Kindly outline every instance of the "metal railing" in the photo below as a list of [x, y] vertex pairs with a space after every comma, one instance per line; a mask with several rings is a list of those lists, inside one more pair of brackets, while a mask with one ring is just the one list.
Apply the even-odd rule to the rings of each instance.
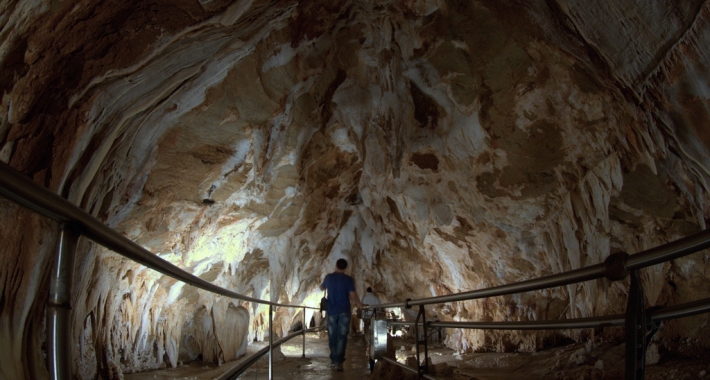
[[155, 255], [101, 222], [77, 206], [18, 172], [0, 160], [0, 195], [51, 219], [61, 223], [61, 227], [56, 254], [50, 280], [50, 292], [47, 309], [47, 339], [49, 371], [51, 379], [71, 379], [71, 353], [70, 340], [71, 322], [70, 315], [73, 271], [77, 242], [80, 236], [84, 236], [105, 247], [129, 259], [175, 279], [213, 293], [244, 301], [269, 305], [269, 379], [273, 379], [273, 307], [303, 308], [303, 326], [302, 330], [305, 358], [305, 336], [307, 323], [305, 319], [305, 309], [319, 310], [313, 307], [277, 303], [246, 296], [215, 285], [196, 276]]
[[[264, 348], [251, 355], [250, 357], [246, 358], [243, 362], [222, 374], [214, 380], [232, 380], [237, 378], [246, 371], [249, 367], [257, 362], [264, 355], [269, 352], [270, 348], [265, 346]], [[277, 347], [291, 339], [300, 335], [304, 336], [302, 358], [305, 358], [305, 333], [310, 332], [316, 332], [322, 330], [324, 327], [313, 327], [315, 328], [303, 329], [300, 331], [296, 331], [273, 343], [273, 348]]]
[[[625, 326], [626, 341], [625, 380], [644, 380], [645, 354], [649, 342], [664, 320], [680, 318], [710, 312], [710, 298], [662, 308], [645, 308], [644, 297], [638, 271], [643, 268], [658, 264], [710, 248], [710, 228], [689, 236], [631, 255], [621, 252], [610, 255], [603, 263], [593, 265], [561, 273], [520, 282], [471, 291], [447, 295], [372, 306], [366, 308], [387, 308], [420, 306], [416, 322], [388, 321], [387, 326], [415, 326], [418, 368], [414, 369], [389, 358], [378, 358], [419, 374], [420, 378], [433, 379], [428, 373], [427, 328], [456, 328], [494, 330], [538, 330], [595, 328], [613, 326]], [[566, 285], [603, 278], [613, 281], [624, 280], [627, 276], [631, 277], [626, 314], [564, 320], [544, 321], [488, 322], [426, 321], [425, 305], [453, 302], [508, 295]], [[424, 345], [424, 364], [422, 364], [420, 349]], [[424, 331], [424, 339], [419, 338], [420, 328]]]
[[[484, 329], [531, 330], [589, 328], [612, 326], [626, 326], [626, 380], [643, 380], [645, 351], [652, 335], [658, 330], [660, 321], [710, 312], [710, 298], [664, 308], [645, 308], [642, 287], [637, 273], [640, 269], [684, 256], [710, 247], [710, 228], [685, 238], [631, 255], [621, 252], [610, 255], [604, 262], [562, 273], [505, 285], [454, 294], [380, 305], [376, 308], [407, 307], [420, 306], [416, 322], [389, 322], [390, 325], [414, 325], [417, 332], [417, 369], [410, 368], [390, 359], [382, 359], [419, 374], [419, 378], [436, 379], [428, 373], [428, 350], [426, 346], [426, 330], [430, 327]], [[69, 347], [71, 296], [74, 260], [78, 238], [82, 235], [131, 260], [178, 280], [205, 290], [238, 300], [269, 305], [269, 379], [273, 379], [273, 307], [303, 308], [303, 354], [305, 358], [306, 309], [318, 309], [299, 305], [282, 304], [245, 296], [210, 283], [181, 269], [146, 250], [101, 222], [70, 202], [19, 173], [0, 160], [0, 195], [62, 224], [50, 280], [50, 292], [47, 311], [47, 340], [50, 377], [54, 379], [71, 379], [70, 356], [72, 351]], [[426, 321], [425, 305], [469, 300], [520, 293], [604, 278], [614, 281], [624, 279], [630, 275], [631, 279], [626, 314], [553, 321], [497, 322], [460, 322]], [[420, 345], [424, 345], [424, 366], [420, 358]], [[277, 345], [299, 334], [294, 333], [278, 341]], [[424, 330], [424, 340], [419, 339], [419, 327]], [[256, 361], [247, 360], [247, 366]]]

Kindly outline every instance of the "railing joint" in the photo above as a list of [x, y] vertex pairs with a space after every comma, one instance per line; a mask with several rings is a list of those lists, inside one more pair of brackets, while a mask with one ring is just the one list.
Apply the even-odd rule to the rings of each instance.
[[629, 271], [626, 268], [626, 261], [629, 256], [626, 252], [621, 251], [612, 254], [607, 257], [604, 262], [604, 274], [606, 278], [612, 281], [616, 281], [621, 280], [625, 278], [629, 275]]

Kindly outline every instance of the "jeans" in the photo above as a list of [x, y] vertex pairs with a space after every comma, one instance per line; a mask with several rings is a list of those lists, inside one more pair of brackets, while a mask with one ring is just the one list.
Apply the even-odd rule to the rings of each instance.
[[347, 340], [350, 324], [351, 317], [350, 313], [340, 313], [342, 314], [328, 315], [328, 322], [327, 324], [329, 341], [330, 353], [331, 351], [330, 358], [332, 363], [343, 363], [345, 360], [345, 355]]

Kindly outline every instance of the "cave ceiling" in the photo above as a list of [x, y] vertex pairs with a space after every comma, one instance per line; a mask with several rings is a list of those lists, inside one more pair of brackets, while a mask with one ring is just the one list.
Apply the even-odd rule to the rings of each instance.
[[[338, 258], [348, 258], [360, 293], [370, 285], [391, 301], [448, 294], [528, 279], [598, 263], [617, 250], [632, 253], [705, 229], [708, 213], [710, 61], [710, 7], [707, 2], [583, 1], [226, 1], [4, 1], [0, 44], [2, 102], [0, 109], [0, 159], [75, 203], [157, 255], [209, 281], [252, 297], [314, 305], [321, 296], [316, 287]], [[136, 336], [185, 335], [184, 322], [213, 308], [251, 320], [249, 331], [264, 329], [256, 317], [265, 310], [248, 304], [248, 316], [226, 304], [83, 241], [75, 284], [76, 338], [104, 342], [111, 358], [124, 350], [140, 351]], [[430, 312], [444, 319], [471, 320], [584, 317], [622, 311], [625, 288], [600, 281], [537, 293], [435, 306]], [[651, 304], [684, 301], [691, 286], [708, 293], [708, 266], [691, 257], [682, 264], [659, 266], [643, 274]], [[449, 346], [466, 350], [491, 344], [481, 331], [450, 336]], [[139, 317], [147, 309], [151, 318], [125, 328], [128, 338], [105, 326]], [[14, 235], [43, 228], [36, 222], [5, 229], [4, 237], [18, 243]], [[36, 259], [48, 266], [51, 239], [46, 236]], [[123, 369], [151, 367], [157, 364], [136, 356]], [[669, 277], [693, 279], [675, 288], [666, 284]], [[32, 306], [38, 296], [7, 301]], [[6, 219], [20, 212], [4, 203]], [[100, 354], [81, 351], [85, 361]]]

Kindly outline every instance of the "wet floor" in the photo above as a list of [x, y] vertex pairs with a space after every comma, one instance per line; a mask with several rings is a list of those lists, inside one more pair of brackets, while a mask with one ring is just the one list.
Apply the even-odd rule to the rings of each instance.
[[[346, 352], [346, 359], [343, 372], [339, 372], [330, 368], [329, 351], [327, 337], [319, 338], [317, 334], [307, 334], [306, 341], [306, 358], [302, 358], [303, 350], [302, 338], [296, 337], [282, 345], [281, 351], [284, 355], [274, 354], [274, 361], [273, 378], [293, 380], [299, 379], [312, 380], [318, 380], [337, 379], [341, 380], [362, 379], [370, 379], [365, 352], [365, 345], [360, 335], [350, 336]], [[186, 364], [173, 368], [125, 375], [125, 380], [154, 380], [181, 379], [200, 380], [213, 379], [242, 362], [245, 358], [241, 359], [218, 366], [201, 363]], [[268, 379], [268, 355], [266, 355], [239, 377], [240, 380], [263, 380]], [[246, 357], [266, 346], [268, 342], [256, 342], [249, 346]]]
[[[331, 369], [330, 364], [328, 343], [327, 338], [317, 338], [313, 335], [308, 335], [306, 342], [306, 358], [302, 358], [302, 339], [295, 338], [282, 346], [283, 358], [274, 360], [274, 379], [293, 379], [316, 380], [339, 379], [343, 380], [358, 379], [371, 379], [370, 375], [367, 369], [367, 358], [365, 354], [365, 346], [361, 336], [350, 336], [346, 352], [346, 360], [343, 365], [344, 371], [340, 372]], [[238, 378], [242, 380], [263, 379], [268, 379], [268, 359], [265, 357]]]
[[[595, 342], [577, 343], [532, 353], [469, 353], [460, 355], [440, 343], [430, 343], [429, 352], [435, 376], [440, 379], [459, 380], [506, 380], [511, 379], [544, 380], [552, 379], [565, 380], [593, 379], [608, 380], [623, 379], [625, 346], [615, 340], [610, 342], [596, 338]], [[276, 352], [274, 363], [274, 379], [340, 380], [375, 379], [368, 373], [365, 346], [361, 336], [351, 336], [348, 343], [343, 373], [331, 370], [327, 337], [312, 333], [306, 336], [306, 358], [302, 358], [302, 337], [296, 337], [281, 347], [281, 353]], [[710, 379], [710, 349], [694, 349], [690, 346], [686, 349], [676, 349], [672, 352], [656, 352], [657, 359], [646, 368], [646, 380], [667, 380]], [[169, 379], [200, 380], [214, 379], [240, 363], [253, 353], [269, 344], [258, 342], [249, 346], [246, 357], [218, 366], [201, 363], [192, 363], [169, 369], [125, 375], [126, 380], [165, 380]], [[412, 339], [394, 338], [392, 344], [397, 360], [403, 363], [416, 354]], [[238, 379], [245, 380], [268, 380], [268, 357], [264, 356]], [[403, 379], [404, 375], [393, 376], [389, 379]], [[378, 372], [384, 364], [377, 363]]]

